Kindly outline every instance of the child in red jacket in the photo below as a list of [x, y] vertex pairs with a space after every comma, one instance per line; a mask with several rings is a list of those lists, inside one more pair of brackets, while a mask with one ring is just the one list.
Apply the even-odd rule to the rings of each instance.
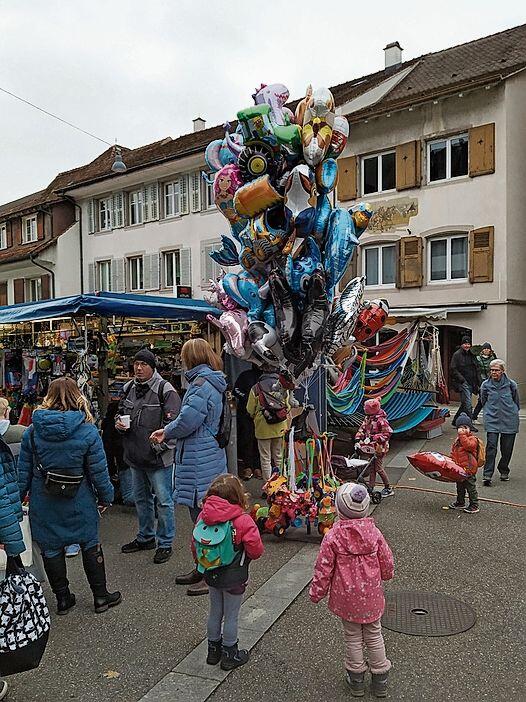
[[364, 643], [367, 648], [372, 679], [372, 690], [377, 697], [387, 696], [387, 679], [391, 664], [387, 657], [381, 629], [381, 617], [386, 606], [381, 581], [393, 578], [394, 566], [392, 553], [385, 539], [372, 518], [367, 517], [370, 499], [366, 486], [346, 482], [338, 488], [335, 500], [339, 520], [324, 537], [319, 552], [309, 593], [312, 601], [317, 603], [329, 593], [329, 609], [342, 619], [346, 649], [346, 679], [353, 696], [360, 697], [365, 693], [365, 672], [368, 667], [364, 658]]
[[[456, 421], [457, 433], [457, 437], [452, 446], [451, 453], [451, 457], [457, 465], [464, 469], [471, 476], [465, 480], [457, 483], [457, 500], [448, 506], [452, 509], [460, 509], [469, 514], [479, 513], [478, 494], [476, 484], [476, 475], [478, 467], [479, 443], [479, 439], [474, 436], [472, 432], [477, 432], [470, 417], [465, 413], [461, 413]], [[469, 498], [469, 503], [466, 508], [465, 501], [466, 491]]]
[[389, 450], [389, 440], [393, 432], [386, 415], [378, 399], [369, 399], [364, 404], [365, 418], [356, 435], [356, 449], [367, 456], [374, 454], [375, 458], [371, 461], [369, 481], [370, 488], [374, 489], [377, 473], [383, 481], [384, 487], [381, 493], [383, 497], [393, 496], [394, 492], [389, 483], [388, 477], [383, 465], [384, 457]]
[[[199, 521], [194, 530], [194, 540], [197, 530], [231, 522], [233, 529], [234, 546], [241, 555], [228, 565], [204, 572], [204, 578], [209, 587], [210, 608], [207, 626], [208, 644], [207, 664], [215, 665], [220, 662], [222, 670], [230, 670], [245, 664], [249, 657], [248, 651], [238, 649], [238, 618], [248, 578], [248, 562], [259, 558], [263, 553], [264, 549], [259, 531], [254, 521], [246, 512], [248, 508], [247, 496], [239, 479], [231, 474], [222, 474], [213, 481], [204, 499]], [[210, 543], [202, 539], [201, 543]], [[212, 585], [216, 580], [217, 586]]]

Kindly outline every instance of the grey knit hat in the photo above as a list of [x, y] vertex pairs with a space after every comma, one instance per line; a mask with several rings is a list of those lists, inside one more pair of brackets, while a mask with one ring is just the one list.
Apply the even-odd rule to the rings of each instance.
[[352, 519], [367, 517], [370, 503], [370, 498], [367, 489], [364, 485], [352, 483], [345, 483], [339, 487], [336, 493], [335, 506], [341, 519]]

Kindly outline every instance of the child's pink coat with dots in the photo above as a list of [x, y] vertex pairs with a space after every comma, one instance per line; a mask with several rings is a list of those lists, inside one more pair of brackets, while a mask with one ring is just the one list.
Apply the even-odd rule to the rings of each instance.
[[314, 569], [314, 575], [310, 588], [310, 597], [313, 602], [318, 602], [329, 593], [329, 608], [335, 614], [345, 620], [364, 624], [377, 621], [382, 615], [385, 607], [382, 580], [388, 580], [393, 577], [394, 567], [393, 555], [385, 539], [372, 518], [340, 519], [324, 537], [320, 549]]

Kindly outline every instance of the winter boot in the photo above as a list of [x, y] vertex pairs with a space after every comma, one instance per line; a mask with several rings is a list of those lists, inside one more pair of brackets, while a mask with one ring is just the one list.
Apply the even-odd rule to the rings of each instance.
[[69, 591], [69, 582], [67, 578], [66, 561], [64, 551], [60, 554], [50, 558], [42, 556], [45, 571], [47, 575], [51, 588], [56, 597], [57, 603], [57, 615], [65, 615], [76, 605], [76, 596]]
[[208, 640], [208, 653], [206, 661], [210, 665], [217, 665], [221, 661], [222, 655], [222, 640], [214, 641]]
[[249, 656], [249, 652], [245, 649], [240, 650], [237, 643], [232, 646], [224, 646], [223, 644], [222, 651], [221, 663], [220, 665], [221, 669], [228, 671], [241, 666], [248, 662]]
[[378, 674], [372, 674], [372, 678], [371, 691], [376, 697], [381, 698], [387, 697], [387, 688], [388, 682], [389, 672]]
[[356, 673], [347, 671], [346, 677], [346, 681], [350, 688], [351, 695], [355, 697], [363, 697], [365, 694], [365, 673]]
[[121, 603], [122, 599], [121, 593], [117, 591], [112, 593], [108, 592], [107, 588], [104, 558], [101, 546], [97, 545], [87, 550], [82, 550], [82, 557], [84, 569], [91, 589], [94, 596], [94, 605], [96, 613], [101, 613], [107, 611], [109, 607], [115, 606]]

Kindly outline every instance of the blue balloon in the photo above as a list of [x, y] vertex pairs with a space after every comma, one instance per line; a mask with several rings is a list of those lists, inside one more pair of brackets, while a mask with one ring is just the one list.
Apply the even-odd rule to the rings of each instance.
[[354, 250], [358, 243], [354, 221], [348, 211], [342, 208], [337, 208], [332, 211], [329, 217], [327, 228], [327, 234], [323, 258], [324, 267], [326, 272], [327, 286], [327, 292], [330, 294], [343, 275], [353, 254]]

